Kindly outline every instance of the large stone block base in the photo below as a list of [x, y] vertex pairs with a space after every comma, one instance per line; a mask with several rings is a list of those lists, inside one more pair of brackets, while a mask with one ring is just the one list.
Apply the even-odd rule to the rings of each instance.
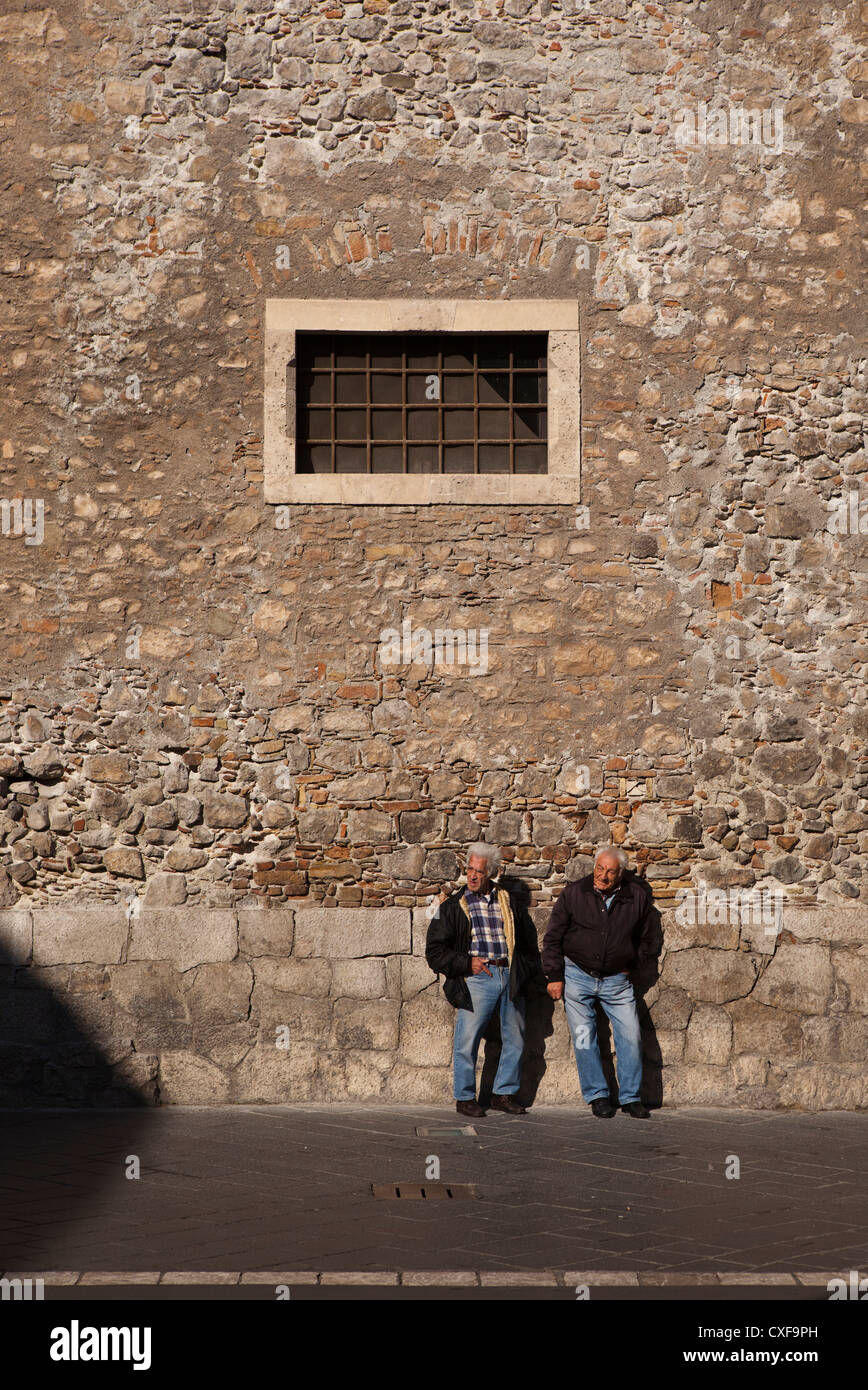
[[[147, 905], [134, 914], [104, 903], [77, 902], [74, 906], [0, 911], [0, 1105], [230, 1104], [350, 1101], [452, 1105], [451, 1057], [454, 1014], [424, 959], [425, 916], [403, 908], [200, 909]], [[646, 1057], [644, 1092], [651, 1103], [821, 1110], [868, 1107], [866, 1003], [860, 984], [865, 961], [849, 914], [816, 912], [797, 941], [775, 942], [762, 967], [750, 949], [698, 947], [673, 930], [678, 949], [664, 952], [656, 978], [637, 981]], [[580, 1103], [581, 1095], [563, 1008], [542, 995], [530, 1001], [522, 1094], [538, 1103]], [[481, 1085], [493, 1078], [497, 1028], [480, 1061]]]

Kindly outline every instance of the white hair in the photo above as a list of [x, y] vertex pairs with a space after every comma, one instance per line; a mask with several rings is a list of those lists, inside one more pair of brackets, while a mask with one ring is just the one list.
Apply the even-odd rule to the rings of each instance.
[[495, 845], [483, 842], [476, 842], [468, 848], [465, 861], [468, 865], [470, 857], [477, 857], [485, 859], [490, 872], [495, 873], [499, 867], [501, 860], [501, 850]]
[[595, 867], [601, 857], [608, 855], [614, 857], [617, 861], [622, 871], [627, 868], [628, 862], [628, 856], [624, 851], [612, 845], [608, 845], [598, 849], [594, 858], [594, 863]]

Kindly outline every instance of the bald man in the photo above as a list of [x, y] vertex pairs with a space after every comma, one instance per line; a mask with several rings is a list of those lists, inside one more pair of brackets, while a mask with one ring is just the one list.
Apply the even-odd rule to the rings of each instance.
[[564, 1002], [575, 1054], [581, 1092], [595, 1116], [608, 1119], [615, 1115], [600, 1056], [595, 1005], [599, 1001], [611, 1024], [616, 1055], [620, 1107], [630, 1116], [647, 1120], [651, 1114], [640, 1098], [642, 1067], [640, 1026], [629, 972], [652, 955], [650, 932], [650, 890], [639, 879], [623, 877], [628, 858], [623, 851], [610, 846], [597, 852], [592, 874], [566, 886], [552, 912], [543, 942], [542, 965], [550, 998]]

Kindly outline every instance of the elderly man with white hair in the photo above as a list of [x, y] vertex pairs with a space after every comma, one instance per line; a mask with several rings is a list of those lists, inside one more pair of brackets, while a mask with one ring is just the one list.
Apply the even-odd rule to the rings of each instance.
[[454, 1096], [459, 1114], [475, 1118], [486, 1114], [476, 1098], [476, 1067], [480, 1041], [493, 1013], [498, 1010], [502, 1044], [490, 1105], [512, 1116], [527, 1113], [517, 1099], [524, 1042], [526, 987], [535, 977], [542, 981], [537, 935], [532, 919], [516, 894], [494, 880], [500, 864], [500, 850], [492, 844], [478, 843], [469, 846], [466, 864], [467, 885], [442, 901], [428, 928], [425, 957], [434, 973], [445, 975], [444, 994], [456, 1010], [453, 1055]]
[[563, 999], [574, 1048], [581, 1091], [596, 1117], [609, 1118], [615, 1115], [602, 1065], [597, 1037], [596, 1002], [600, 1003], [611, 1023], [616, 1054], [620, 1108], [635, 1118], [647, 1119], [651, 1115], [640, 1096], [642, 1069], [640, 1025], [629, 971], [652, 956], [650, 891], [639, 879], [623, 877], [628, 858], [622, 850], [610, 846], [597, 851], [592, 874], [567, 885], [553, 909], [543, 943], [542, 963], [549, 995], [555, 1000]]

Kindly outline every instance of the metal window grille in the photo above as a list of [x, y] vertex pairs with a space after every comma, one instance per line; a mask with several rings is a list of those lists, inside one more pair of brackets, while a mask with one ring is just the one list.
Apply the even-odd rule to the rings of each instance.
[[547, 469], [546, 333], [478, 334], [298, 333], [296, 343], [297, 399], [297, 469], [298, 473], [545, 474]]

